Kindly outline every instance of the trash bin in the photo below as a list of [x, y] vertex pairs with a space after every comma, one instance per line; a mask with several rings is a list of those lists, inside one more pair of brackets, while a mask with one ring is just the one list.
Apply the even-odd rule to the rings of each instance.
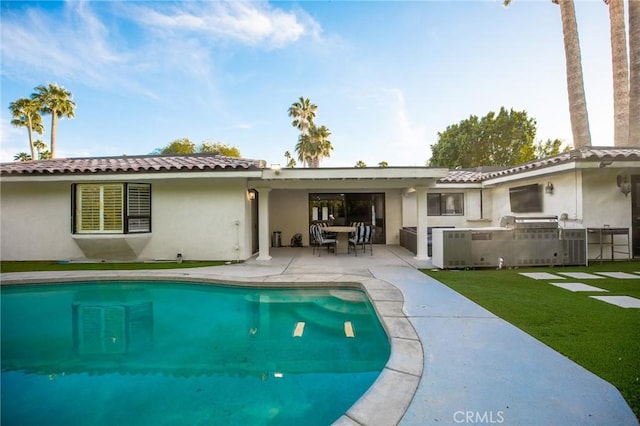
[[272, 247], [281, 247], [281, 231], [275, 231], [273, 232], [272, 241]]

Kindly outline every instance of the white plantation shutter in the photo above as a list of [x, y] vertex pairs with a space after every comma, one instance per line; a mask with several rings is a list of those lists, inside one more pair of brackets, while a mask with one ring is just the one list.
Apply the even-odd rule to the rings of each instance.
[[123, 232], [123, 184], [108, 184], [106, 185], [94, 184], [83, 185], [77, 185], [76, 202], [76, 214], [77, 222], [76, 231], [80, 233], [119, 233]]
[[77, 232], [94, 232], [100, 230], [100, 226], [101, 206], [100, 208], [101, 189], [100, 185], [83, 185], [78, 186], [77, 197], [77, 209], [76, 216], [78, 221]]
[[75, 207], [74, 213], [75, 227], [74, 232], [81, 233], [130, 233], [151, 232], [151, 184], [126, 184], [118, 183], [116, 184], [76, 184], [74, 193]]
[[128, 232], [134, 233], [137, 232], [151, 232], [151, 189], [149, 184], [129, 184], [127, 187], [127, 198], [128, 202], [127, 209], [127, 224]]
[[103, 219], [102, 230], [106, 232], [123, 232], [123, 188], [121, 184], [113, 184], [111, 185], [103, 185]]

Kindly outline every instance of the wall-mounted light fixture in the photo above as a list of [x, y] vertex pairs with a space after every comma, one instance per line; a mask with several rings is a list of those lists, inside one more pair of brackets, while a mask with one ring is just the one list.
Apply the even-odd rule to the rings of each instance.
[[255, 190], [251, 189], [250, 188], [247, 192], [248, 199], [251, 200], [255, 200], [256, 196]]
[[620, 189], [621, 193], [622, 192], [626, 198], [631, 191], [631, 184], [627, 175], [618, 175], [617, 178], [617, 185]]
[[554, 187], [552, 183], [550, 182], [549, 181], [545, 187], [545, 193], [548, 194], [552, 195], [554, 191]]
[[281, 170], [281, 165], [279, 164], [273, 164], [272, 162], [271, 167], [271, 169], [276, 173], [274, 174], [279, 175]]

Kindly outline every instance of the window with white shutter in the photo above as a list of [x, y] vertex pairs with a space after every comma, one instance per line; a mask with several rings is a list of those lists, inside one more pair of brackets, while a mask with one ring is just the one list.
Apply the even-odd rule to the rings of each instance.
[[75, 184], [74, 199], [74, 232], [79, 233], [138, 233], [151, 231], [151, 186], [147, 184], [118, 184]]
[[149, 184], [128, 184], [127, 189], [127, 230], [129, 233], [144, 232], [151, 232], [151, 189]]

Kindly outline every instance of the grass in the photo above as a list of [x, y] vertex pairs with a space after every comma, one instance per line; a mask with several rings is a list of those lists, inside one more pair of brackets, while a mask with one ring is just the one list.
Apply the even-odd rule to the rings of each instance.
[[0, 263], [0, 272], [5, 273], [14, 272], [53, 271], [97, 270], [125, 270], [158, 269], [191, 268], [197, 267], [212, 266], [217, 266], [227, 263], [223, 261], [184, 261], [179, 264], [175, 261], [169, 262], [123, 262], [67, 263], [55, 261], [4, 261]]
[[607, 271], [640, 272], [640, 261], [595, 264], [585, 267], [528, 268], [505, 270], [441, 271], [423, 270], [424, 272], [526, 332], [612, 384], [619, 390], [638, 418], [640, 418], [640, 309], [623, 308], [588, 297], [594, 295], [626, 295], [640, 299], [640, 280], [610, 278], [585, 280], [569, 279], [565, 282], [580, 282], [608, 290], [609, 293], [573, 292], [550, 285], [548, 280], [536, 280], [520, 275], [519, 272], [602, 272]]

